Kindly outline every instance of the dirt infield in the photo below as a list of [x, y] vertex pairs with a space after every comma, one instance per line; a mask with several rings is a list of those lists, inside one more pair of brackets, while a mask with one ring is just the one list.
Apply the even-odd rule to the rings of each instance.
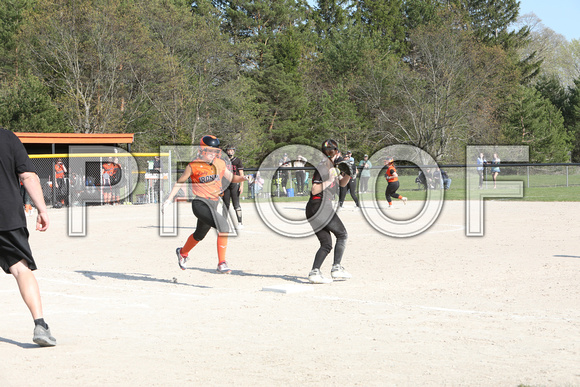
[[[10, 275], [0, 281], [3, 311], [0, 315], [0, 386], [207, 385], [265, 386], [280, 385], [352, 386], [387, 385], [580, 385], [580, 247], [578, 232], [579, 203], [543, 203], [490, 201], [485, 204], [485, 237], [465, 237], [464, 202], [447, 201], [437, 222], [426, 233], [407, 239], [391, 239], [370, 228], [359, 212], [347, 207], [340, 215], [350, 234], [343, 265], [353, 276], [352, 280], [325, 285], [309, 285], [306, 278], [318, 245], [316, 238], [291, 239], [274, 234], [261, 222], [252, 204], [243, 204], [244, 228], [239, 237], [229, 239], [228, 260], [233, 270], [232, 275], [216, 275], [216, 235], [212, 232], [191, 253], [190, 270], [179, 270], [174, 253], [193, 229], [194, 219], [187, 203], [179, 204], [179, 237], [159, 237], [155, 205], [88, 208], [88, 236], [78, 238], [66, 237], [67, 210], [51, 210], [51, 228], [45, 233], [31, 232], [31, 243], [40, 269], [36, 272], [41, 288], [46, 319], [59, 343], [56, 348], [39, 348], [31, 342], [33, 323]], [[417, 212], [421, 202], [395, 203], [397, 216]], [[286, 294], [261, 290], [274, 285], [293, 285], [295, 292]], [[305, 203], [287, 203], [284, 210], [300, 215]], [[328, 274], [332, 260], [329, 256], [322, 270]]]

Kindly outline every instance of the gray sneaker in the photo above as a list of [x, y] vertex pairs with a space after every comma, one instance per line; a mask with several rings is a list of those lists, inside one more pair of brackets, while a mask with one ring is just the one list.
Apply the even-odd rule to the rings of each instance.
[[51, 335], [50, 328], [46, 329], [40, 325], [36, 325], [34, 329], [33, 342], [37, 344], [41, 347], [51, 347], [56, 345], [56, 339]]
[[331, 275], [333, 279], [345, 280], [348, 279], [352, 278], [352, 275], [346, 271], [345, 270], [341, 265], [333, 265], [331, 271]]

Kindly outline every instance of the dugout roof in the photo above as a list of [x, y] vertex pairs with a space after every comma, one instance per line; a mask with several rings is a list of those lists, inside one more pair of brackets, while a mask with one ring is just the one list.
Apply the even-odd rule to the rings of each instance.
[[38, 133], [16, 132], [15, 133], [25, 146], [29, 153], [68, 153], [68, 145], [111, 145], [116, 144], [121, 145], [126, 144], [129, 149], [134, 140], [134, 133], [108, 133], [104, 134], [92, 133], [88, 134], [82, 133]]

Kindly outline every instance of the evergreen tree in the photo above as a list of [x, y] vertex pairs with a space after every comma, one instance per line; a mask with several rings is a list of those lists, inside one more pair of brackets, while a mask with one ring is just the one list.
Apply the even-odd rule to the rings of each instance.
[[574, 79], [574, 86], [568, 87], [568, 104], [563, 112], [564, 118], [564, 124], [572, 140], [572, 162], [576, 163], [580, 162], [580, 79]]
[[40, 133], [53, 132], [65, 132], [70, 131], [70, 127], [65, 125], [61, 114], [54, 103], [51, 99], [47, 88], [39, 79], [31, 75], [21, 78], [16, 78], [12, 84], [4, 84], [1, 90], [0, 97], [0, 126], [16, 132], [36, 132]]
[[564, 127], [562, 114], [550, 101], [542, 97], [538, 91], [533, 88], [520, 86], [518, 92], [508, 98], [505, 116], [505, 123], [502, 128], [503, 136], [507, 144], [516, 145], [528, 145], [530, 149], [530, 161], [543, 163], [548, 162], [565, 162], [569, 159], [568, 154], [570, 147], [570, 138]]
[[16, 37], [18, 29], [22, 23], [25, 12], [30, 5], [30, 0], [13, 0], [9, 1], [4, 1], [0, 2], [0, 81], [8, 76], [18, 76], [19, 66], [17, 59], [17, 44]]
[[357, 0], [352, 1], [348, 9], [350, 10], [354, 29], [360, 29], [361, 35], [373, 39], [382, 52], [386, 53], [391, 52], [400, 52], [404, 50], [405, 44], [404, 14], [403, 9], [403, 0], [397, 0], [386, 1], [382, 0]]

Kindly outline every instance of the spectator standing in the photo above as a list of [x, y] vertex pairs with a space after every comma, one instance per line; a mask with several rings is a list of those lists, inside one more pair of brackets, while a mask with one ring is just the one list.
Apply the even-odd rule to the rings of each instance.
[[446, 190], [450, 189], [450, 187], [452, 180], [448, 175], [446, 171], [441, 169], [441, 175], [444, 189]]
[[122, 168], [119, 162], [118, 156], [113, 159], [113, 165], [111, 179], [111, 189], [112, 193], [111, 202], [114, 204], [119, 204], [120, 200], [120, 185], [122, 178]]
[[280, 185], [284, 192], [284, 195], [287, 196], [287, 183], [290, 177], [290, 172], [286, 169], [291, 167], [291, 161], [286, 153], [285, 153], [282, 159], [280, 160], [279, 165], [282, 168], [279, 172], [281, 177], [281, 180]]
[[368, 191], [368, 182], [370, 178], [371, 174], [370, 171], [372, 167], [372, 163], [368, 159], [368, 154], [365, 154], [363, 158], [359, 163], [360, 171], [360, 192], [365, 193]]
[[54, 166], [55, 174], [55, 181], [56, 203], [55, 207], [61, 207], [64, 205], [65, 201], [64, 201], [66, 194], [65, 177], [65, 173], [67, 173], [67, 169], [63, 162], [61, 158], [58, 158]]
[[113, 196], [112, 183], [112, 179], [114, 174], [115, 166], [112, 157], [108, 157], [107, 162], [102, 164], [102, 175], [101, 184], [103, 191], [103, 200], [105, 204], [113, 204], [112, 200]]
[[[360, 205], [358, 197], [356, 193], [356, 172], [351, 175], [351, 177], [347, 184], [343, 187], [341, 186], [339, 190], [339, 206], [342, 207], [347, 194], [349, 191], [351, 196], [354, 201], [357, 208], [360, 208]], [[346, 151], [344, 158], [343, 156], [344, 161], [348, 163], [352, 171], [356, 171], [355, 163], [355, 159], [352, 156], [351, 151]]]
[[154, 194], [154, 203], [158, 203], [160, 200], [160, 194], [161, 172], [161, 165], [160, 156], [155, 156], [154, 158], [151, 172], [155, 174], [157, 174], [157, 179], [154, 180], [153, 188]]
[[497, 187], [497, 177], [500, 172], [500, 168], [499, 165], [501, 161], [496, 152], [495, 154], [494, 152], [493, 156], [491, 172], [492, 172], [492, 176], [494, 184], [494, 189], [498, 188]]
[[484, 171], [484, 167], [487, 162], [483, 153], [480, 153], [479, 157], [478, 157], [476, 162], [477, 164], [477, 171], [479, 175], [479, 189], [483, 189]]
[[[297, 194], [304, 194], [306, 175], [305, 171], [304, 169], [300, 169], [295, 172], [296, 180], [296, 188]], [[294, 162], [294, 167], [298, 168], [302, 168], [306, 166], [307, 159], [300, 155], [298, 155], [296, 160]]]
[[259, 171], [258, 170], [254, 176], [253, 175], [252, 181], [250, 184], [251, 194], [251, 198], [253, 199], [259, 194], [263, 187], [264, 181], [264, 180], [261, 176]]

